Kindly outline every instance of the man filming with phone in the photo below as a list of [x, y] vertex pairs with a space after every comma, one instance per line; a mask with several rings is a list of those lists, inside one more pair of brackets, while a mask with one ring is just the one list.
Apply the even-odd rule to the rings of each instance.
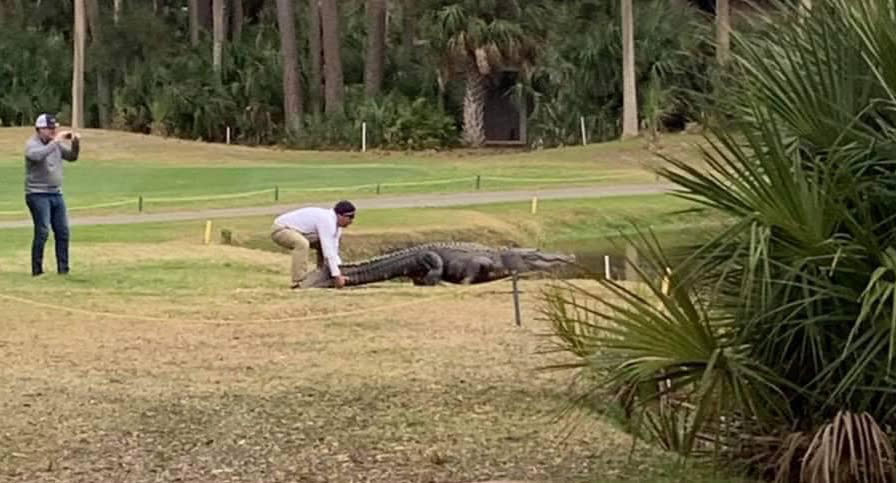
[[[75, 162], [79, 157], [80, 142], [78, 134], [67, 131], [56, 132], [57, 122], [51, 114], [41, 114], [35, 121], [35, 134], [26, 142], [25, 151], [26, 176], [25, 183], [26, 203], [33, 219], [34, 229], [31, 253], [32, 276], [37, 276], [43, 274], [43, 255], [50, 228], [53, 230], [58, 273], [66, 275], [69, 271], [69, 228], [66, 208], [62, 192], [63, 172], [63, 161]], [[70, 147], [65, 146], [64, 141], [69, 141]]]

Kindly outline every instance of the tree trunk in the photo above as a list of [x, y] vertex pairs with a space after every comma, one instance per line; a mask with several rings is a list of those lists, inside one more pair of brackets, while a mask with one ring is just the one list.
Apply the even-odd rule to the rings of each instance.
[[716, 25], [717, 61], [719, 65], [724, 65], [728, 60], [730, 48], [730, 5], [729, 0], [716, 0]]
[[241, 36], [244, 20], [244, 10], [242, 0], [232, 0], [231, 5], [232, 5], [231, 16], [231, 37], [233, 42], [238, 42]]
[[199, 37], [200, 15], [199, 8], [200, 0], [189, 0], [188, 5], [189, 17], [190, 42], [192, 47], [197, 47], [199, 43]]
[[207, 31], [212, 30], [213, 25], [212, 16], [212, 0], [196, 0], [198, 4], [198, 17], [201, 28]]
[[322, 46], [320, 9], [319, 0], [309, 0], [309, 28], [308, 32], [309, 44], [309, 62], [310, 66], [309, 89], [309, 102], [312, 113], [317, 117], [321, 112], [322, 88], [323, 83], [322, 78]]
[[115, 25], [118, 25], [120, 18], [122, 6], [122, 0], [113, 0], [113, 21]]
[[283, 76], [284, 112], [289, 133], [298, 134], [301, 130], [302, 103], [301, 94], [295, 23], [294, 0], [276, 0], [278, 26], [280, 33]]
[[325, 91], [325, 113], [330, 114], [344, 114], [344, 82], [341, 55], [341, 47], [340, 20], [337, 0], [320, 0], [324, 59]]
[[74, 18], [72, 88], [72, 112], [71, 127], [74, 129], [79, 129], [84, 127], [84, 65], [86, 26], [86, 15], [85, 0], [74, 0]]
[[381, 91], [384, 73], [385, 53], [385, 40], [386, 0], [367, 0], [366, 9], [368, 24], [364, 80], [365, 86], [365, 94], [368, 98], [377, 96]]
[[414, 43], [416, 35], [416, 25], [417, 25], [415, 0], [404, 0], [402, 8], [402, 38], [403, 62], [408, 62], [414, 59]]
[[622, 138], [637, 136], [638, 132], [638, 117], [635, 72], [634, 37], [634, 24], [632, 0], [621, 0], [622, 19], [623, 67], [623, 119]]
[[222, 63], [224, 39], [226, 35], [225, 26], [225, 15], [224, 0], [212, 0], [213, 20], [213, 68], [216, 72], [220, 73]]
[[468, 62], [466, 70], [465, 94], [463, 101], [463, 113], [464, 119], [462, 136], [464, 144], [470, 147], [481, 147], [485, 142], [484, 117], [484, 107], [486, 96], [486, 76], [481, 74], [476, 63], [471, 58]]
[[[109, 89], [108, 74], [107, 70], [104, 65], [94, 62], [94, 66], [92, 70], [96, 77], [97, 99], [99, 122], [99, 127], [104, 128], [108, 126], [109, 122], [109, 115], [111, 100], [111, 93]], [[91, 46], [102, 46], [102, 32], [98, 2], [98, 0], [85, 0], [88, 28], [91, 39]]]

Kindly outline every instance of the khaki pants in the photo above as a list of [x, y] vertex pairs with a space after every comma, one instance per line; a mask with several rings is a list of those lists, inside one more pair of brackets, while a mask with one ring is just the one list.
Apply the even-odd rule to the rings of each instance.
[[303, 280], [308, 272], [307, 265], [308, 253], [310, 249], [314, 249], [317, 253], [316, 266], [320, 269], [324, 269], [324, 259], [319, 240], [316, 233], [312, 234], [304, 234], [294, 229], [274, 224], [272, 227], [271, 237], [274, 242], [280, 246], [292, 251], [291, 275], [293, 284], [297, 284]]

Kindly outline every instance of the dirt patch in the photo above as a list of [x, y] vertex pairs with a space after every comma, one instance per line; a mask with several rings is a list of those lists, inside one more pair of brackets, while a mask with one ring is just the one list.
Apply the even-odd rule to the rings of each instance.
[[[557, 358], [538, 354], [545, 347], [544, 324], [535, 318], [541, 282], [523, 282], [523, 327], [514, 326], [512, 301], [505, 285], [482, 286], [461, 295], [452, 289], [382, 285], [360, 290], [298, 292], [247, 288], [204, 297], [179, 295], [125, 298], [100, 294], [64, 299], [52, 289], [38, 295], [40, 301], [123, 313], [119, 319], [75, 314], [0, 299], [0, 309], [10, 316], [0, 329], [0, 381], [6, 396], [0, 399], [0, 423], [4, 440], [0, 471], [3, 481], [131, 482], [156, 481], [299, 481], [303, 482], [398, 481], [456, 482], [498, 479], [569, 482], [630, 475], [642, 471], [629, 459], [630, 439], [607, 423], [586, 418], [569, 427], [570, 420], [555, 418], [566, 407], [568, 375], [538, 370]], [[302, 322], [266, 322], [262, 319], [303, 313], [330, 313], [333, 318]], [[417, 306], [340, 315], [347, 310], [408, 302], [418, 301]], [[186, 319], [211, 319], [230, 313], [230, 322], [203, 324]], [[164, 322], [137, 320], [140, 316], [172, 317]], [[13, 293], [30, 298], [37, 296], [23, 290]]]

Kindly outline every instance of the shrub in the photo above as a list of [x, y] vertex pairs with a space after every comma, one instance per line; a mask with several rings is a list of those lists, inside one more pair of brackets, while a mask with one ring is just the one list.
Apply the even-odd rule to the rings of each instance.
[[[646, 264], [640, 270], [647, 280], [642, 291], [608, 280], [600, 281], [606, 291], [579, 296], [559, 288], [545, 294], [545, 312], [563, 349], [580, 358], [580, 366], [595, 372], [654, 440], [685, 455], [718, 456], [778, 481], [894, 481], [896, 318], [896, 181], [894, 174], [896, 114], [896, 19], [887, 0], [815, 0], [811, 15], [782, 4], [776, 7], [786, 15], [759, 18], [751, 36], [734, 35], [739, 53], [724, 76], [725, 93], [717, 100], [726, 117], [712, 128], [704, 154], [708, 172], [673, 159], [657, 173], [679, 187], [678, 195], [734, 220], [709, 241], [683, 251], [666, 249], [648, 235], [632, 238]], [[667, 274], [667, 291], [661, 278], [649, 274]]]

